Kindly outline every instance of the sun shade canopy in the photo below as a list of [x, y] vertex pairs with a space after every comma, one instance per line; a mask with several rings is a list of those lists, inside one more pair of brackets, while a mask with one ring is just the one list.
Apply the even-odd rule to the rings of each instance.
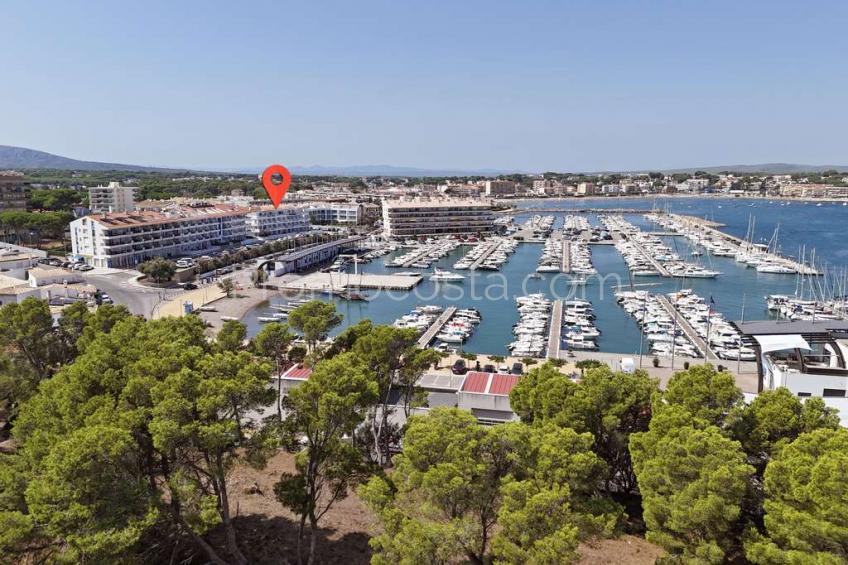
[[783, 335], [757, 335], [753, 336], [760, 345], [763, 353], [774, 351], [793, 349], [799, 349], [810, 350], [811, 348], [805, 339], [800, 335], [787, 334]]

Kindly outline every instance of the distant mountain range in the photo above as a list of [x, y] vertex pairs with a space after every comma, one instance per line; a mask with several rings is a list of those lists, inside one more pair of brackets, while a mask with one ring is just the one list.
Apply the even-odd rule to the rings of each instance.
[[[88, 171], [167, 172], [192, 171], [213, 171], [250, 174], [256, 174], [262, 172], [262, 167], [228, 168], [184, 168], [180, 169], [78, 160], [56, 155], [41, 151], [19, 147], [0, 145], [0, 169], [54, 169]], [[290, 166], [291, 172], [296, 175], [325, 176], [385, 176], [408, 177], [492, 176], [521, 173], [527, 171], [488, 169], [469, 170], [455, 169], [430, 169], [384, 165], [332, 166], [310, 165], [312, 166]], [[848, 165], [810, 165], [783, 163], [768, 163], [749, 165], [727, 165], [658, 170], [667, 173], [682, 173], [698, 171], [713, 173], [728, 171], [740, 173], [789, 174], [807, 172], [820, 172], [828, 170], [848, 171]], [[650, 170], [646, 169], [639, 171], [605, 171], [606, 173], [619, 172], [646, 172]]]
[[77, 160], [40, 151], [26, 148], [12, 146], [0, 145], [0, 169], [52, 169], [90, 171], [126, 171], [149, 172], [175, 172], [181, 169], [173, 169], [124, 164]]

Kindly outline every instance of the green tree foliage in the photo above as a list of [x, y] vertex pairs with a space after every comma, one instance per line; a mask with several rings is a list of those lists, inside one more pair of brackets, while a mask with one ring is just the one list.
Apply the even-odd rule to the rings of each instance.
[[606, 486], [615, 485], [620, 492], [631, 492], [637, 487], [628, 447], [630, 434], [647, 430], [650, 421], [652, 396], [659, 392], [658, 383], [642, 370], [634, 373], [613, 372], [607, 365], [590, 365], [581, 381], [575, 384], [547, 362], [540, 367], [532, 370], [513, 389], [510, 396], [513, 408], [525, 422], [550, 422], [582, 432], [590, 432], [594, 438], [593, 451], [607, 463]]
[[138, 270], [143, 274], [152, 279], [157, 283], [165, 282], [171, 280], [176, 272], [176, 264], [169, 260], [159, 257], [143, 262], [138, 266]]
[[218, 333], [216, 339], [218, 346], [225, 351], [235, 352], [243, 348], [247, 333], [247, 329], [245, 325], [238, 321], [234, 320], [226, 320]]
[[694, 365], [690, 369], [675, 373], [670, 380], [663, 398], [669, 403], [680, 405], [696, 418], [708, 423], [722, 427], [726, 418], [731, 411], [739, 407], [744, 399], [741, 390], [736, 386], [734, 376], [726, 371], [718, 372], [710, 364]]
[[39, 377], [49, 376], [58, 364], [66, 360], [64, 344], [60, 334], [53, 330], [54, 321], [47, 302], [30, 296], [19, 304], [11, 303], [0, 308], [0, 345], [9, 348], [26, 361]]
[[440, 358], [434, 350], [422, 350], [417, 346], [418, 332], [410, 329], [400, 329], [389, 326], [374, 326], [370, 331], [359, 336], [353, 345], [352, 350], [374, 376], [378, 385], [378, 401], [369, 409], [366, 421], [369, 437], [369, 452], [374, 462], [384, 466], [389, 463], [392, 449], [397, 445], [399, 438], [399, 429], [390, 423], [391, 417], [395, 410], [395, 406], [392, 402], [393, 395], [400, 393], [404, 405], [405, 415], [409, 416], [412, 407], [421, 399], [416, 396], [417, 389], [416, 384], [424, 369]]
[[747, 454], [756, 460], [760, 461], [763, 468], [772, 454], [783, 445], [797, 439], [801, 434], [823, 428], [836, 429], [840, 423], [836, 411], [827, 407], [821, 398], [807, 398], [803, 403], [786, 388], [779, 388], [762, 392], [749, 404], [739, 409], [732, 419], [730, 427], [733, 437], [739, 441]]
[[377, 385], [360, 360], [353, 353], [345, 353], [318, 363], [307, 381], [289, 393], [285, 400], [288, 415], [283, 425], [289, 445], [304, 447], [296, 456], [296, 474], [284, 473], [274, 489], [278, 500], [301, 518], [297, 544], [298, 562], [302, 561], [301, 543], [305, 524], [309, 522], [310, 532], [308, 564], [315, 564], [318, 522], [337, 501], [347, 496], [348, 488], [366, 477], [368, 470], [360, 453], [350, 442], [355, 429], [362, 421], [366, 408], [376, 400]]
[[793, 442], [779, 449], [765, 470], [765, 528], [768, 536], [756, 535], [746, 545], [746, 555], [753, 563], [774, 565], [788, 563], [840, 564], [848, 562], [848, 488], [845, 481], [848, 476], [848, 430], [840, 429], [822, 429], [802, 434]]
[[715, 425], [704, 426], [680, 405], [657, 406], [649, 431], [633, 434], [630, 439], [630, 450], [643, 501], [643, 515], [648, 530], [646, 538], [668, 552], [667, 562], [722, 564], [728, 551], [734, 547], [735, 539], [731, 532], [741, 514], [741, 502], [754, 469], [746, 463], [745, 456], [738, 442], [726, 438]]
[[253, 447], [243, 414], [271, 403], [274, 392], [266, 387], [271, 365], [259, 363], [248, 353], [218, 352], [206, 338], [202, 322], [194, 317], [150, 321], [122, 315], [120, 309], [106, 310], [100, 319], [95, 313], [86, 321], [86, 330], [113, 324], [109, 333], [100, 333], [85, 344], [79, 357], [42, 383], [37, 393], [22, 408], [12, 433], [20, 446], [16, 456], [0, 458], [0, 485], [15, 485], [0, 497], [0, 531], [11, 532], [0, 537], [0, 553], [10, 554], [33, 547], [46, 547], [52, 561], [125, 562], [137, 549], [138, 540], [152, 523], [177, 539], [188, 536], [204, 549], [210, 561], [220, 564], [225, 562], [201, 535], [213, 525], [223, 523], [230, 553], [235, 562], [242, 562], [229, 521], [226, 475], [240, 453]]
[[294, 309], [289, 315], [289, 325], [302, 335], [308, 346], [310, 352], [314, 352], [318, 342], [326, 338], [331, 330], [342, 322], [342, 316], [336, 312], [335, 304], [313, 300]]
[[225, 278], [218, 281], [217, 286], [224, 292], [226, 297], [231, 298], [235, 290], [235, 284], [232, 278]]
[[[150, 428], [154, 448], [168, 458], [172, 473], [168, 483], [169, 491], [179, 494], [184, 511], [190, 508], [201, 526], [212, 526], [219, 518], [224, 527], [229, 551], [237, 563], [248, 563], [237, 544], [227, 486], [227, 475], [238, 457], [237, 449], [249, 446], [245, 432], [253, 427], [244, 420], [245, 413], [271, 404], [274, 392], [267, 387], [270, 364], [256, 363], [248, 352], [225, 352], [205, 356], [200, 360], [196, 371], [179, 371], [170, 374], [150, 391], [154, 404]], [[217, 508], [217, 513], [211, 521], [209, 508]]]
[[59, 188], [55, 189], [37, 189], [31, 190], [28, 194], [28, 207], [32, 209], [56, 211], [67, 211], [84, 201], [88, 197], [83, 192], [71, 189]]
[[[274, 363], [277, 386], [277, 398], [280, 399], [282, 394], [282, 379], [278, 377], [283, 374], [289, 349], [295, 337], [286, 323], [275, 322], [265, 325], [254, 338], [252, 344], [256, 353], [268, 359]], [[276, 401], [278, 422], [282, 422], [282, 414], [280, 401]]]
[[412, 416], [404, 440], [404, 452], [396, 458], [396, 469], [386, 477], [376, 476], [360, 489], [361, 496], [377, 514], [384, 532], [372, 539], [375, 563], [453, 562], [460, 555], [475, 563], [491, 562], [493, 553], [505, 562], [516, 563], [531, 561], [548, 562], [557, 554], [561, 563], [572, 556], [579, 536], [612, 531], [618, 515], [615, 508], [598, 503], [594, 498], [596, 475], [605, 471], [603, 462], [590, 451], [592, 436], [555, 426], [533, 427], [518, 423], [487, 428], [480, 426], [471, 414], [457, 409], [435, 408], [426, 416]]

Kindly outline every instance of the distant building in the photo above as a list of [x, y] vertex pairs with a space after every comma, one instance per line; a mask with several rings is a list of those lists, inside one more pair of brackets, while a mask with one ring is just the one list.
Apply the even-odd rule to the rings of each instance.
[[383, 205], [383, 225], [385, 238], [413, 238], [421, 236], [436, 236], [462, 234], [468, 235], [489, 234], [494, 231], [494, 215], [490, 202], [482, 200], [431, 200], [392, 201], [384, 200]]
[[26, 210], [27, 204], [27, 190], [28, 186], [24, 179], [24, 175], [16, 171], [0, 171], [0, 211], [11, 210]]
[[577, 185], [577, 195], [582, 196], [586, 196], [595, 194], [596, 190], [595, 184], [590, 182], [582, 182]]
[[516, 182], [505, 180], [487, 180], [485, 183], [485, 195], [490, 197], [495, 196], [505, 196], [514, 195], [516, 192]]
[[779, 193], [783, 196], [805, 198], [848, 198], [848, 187], [832, 186], [822, 184], [801, 183], [797, 184], [791, 184], [782, 186]]
[[137, 187], [123, 186], [118, 182], [113, 181], [106, 186], [89, 187], [89, 207], [92, 213], [115, 212], [126, 212], [135, 210], [135, 197], [134, 193]]

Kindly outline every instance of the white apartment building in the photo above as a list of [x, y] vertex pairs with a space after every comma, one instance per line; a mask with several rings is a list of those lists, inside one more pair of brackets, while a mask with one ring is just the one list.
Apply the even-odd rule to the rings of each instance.
[[268, 207], [260, 209], [253, 209], [245, 214], [245, 218], [247, 235], [256, 239], [272, 240], [304, 232], [309, 230], [309, 220], [306, 212], [303, 208], [281, 207], [276, 209]]
[[123, 186], [118, 182], [113, 181], [106, 186], [89, 187], [89, 207], [93, 213], [114, 212], [124, 212], [133, 211], [135, 208], [134, 192], [136, 187]]
[[514, 195], [516, 192], [516, 182], [505, 180], [487, 180], [485, 183], [485, 196], [501, 196]]
[[70, 227], [73, 253], [84, 258], [88, 263], [96, 267], [128, 268], [155, 257], [175, 257], [202, 254], [215, 246], [243, 240], [249, 236], [270, 239], [309, 230], [304, 213], [298, 209], [248, 208], [225, 204], [197, 206], [179, 206], [156, 211], [150, 210], [115, 213], [94, 214], [72, 221]]
[[383, 200], [383, 229], [386, 238], [413, 238], [423, 236], [463, 235], [491, 234], [494, 230], [494, 214], [489, 201], [479, 200], [421, 200], [393, 201]]
[[362, 205], [358, 203], [342, 202], [320, 202], [312, 204], [308, 207], [309, 220], [313, 223], [318, 224], [337, 224], [356, 225], [362, 223], [364, 219], [364, 209]]

